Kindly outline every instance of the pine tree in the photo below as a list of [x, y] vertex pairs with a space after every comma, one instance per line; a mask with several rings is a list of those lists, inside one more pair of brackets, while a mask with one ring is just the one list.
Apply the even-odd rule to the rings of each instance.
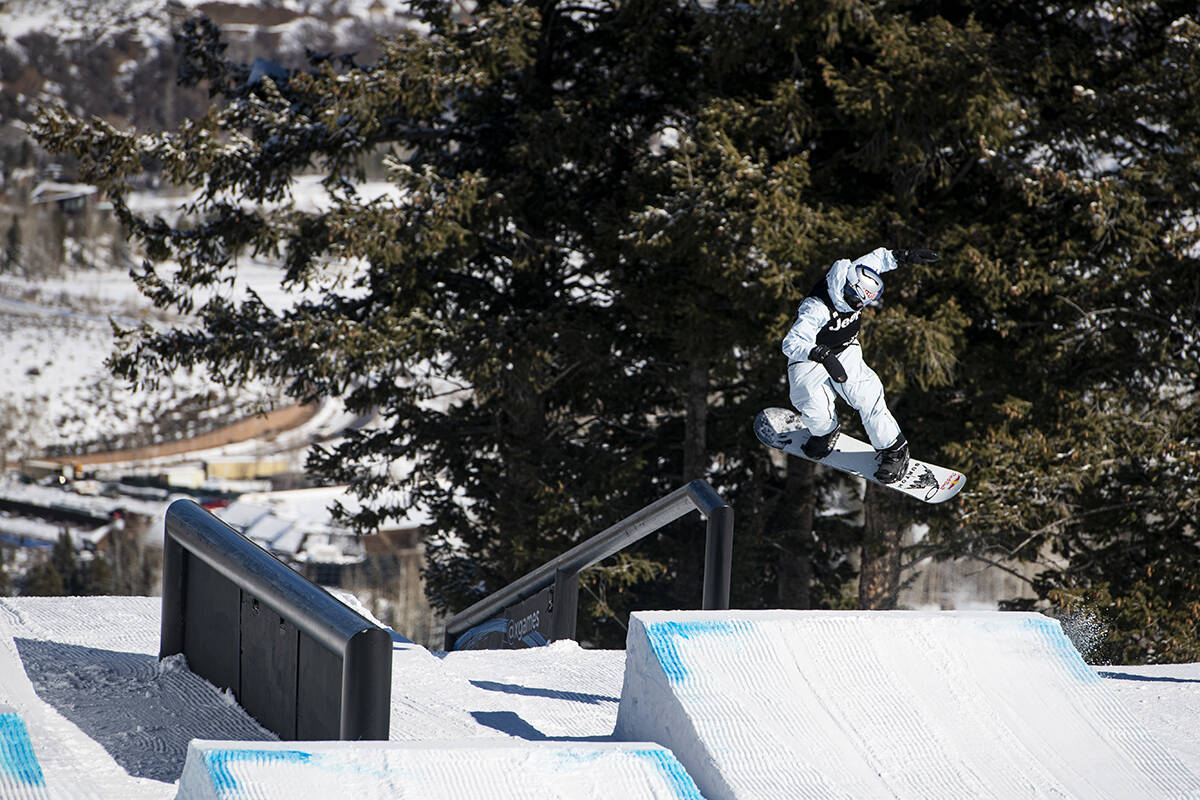
[[[928, 540], [927, 553], [1044, 560], [1036, 589], [1057, 604], [1092, 600], [1110, 619], [1110, 647], [1124, 657], [1192, 658], [1196, 651], [1200, 594], [1193, 576], [1198, 544], [1195, 524], [1198, 297], [1194, 226], [1187, 221], [1197, 206], [1195, 105], [1198, 26], [1184, 3], [1146, 4], [1114, 14], [1089, 2], [1062, 8], [1019, 3], [1000, 11], [985, 6], [926, 4], [890, 13], [860, 7], [844, 16], [767, 4], [771, 34], [750, 37], [757, 76], [783, 74], [764, 65], [777, 53], [816, 65], [791, 71], [811, 108], [802, 148], [811, 175], [804, 206], [839, 210], [838, 218], [858, 224], [840, 236], [866, 250], [872, 229], [878, 242], [933, 245], [949, 256], [941, 264], [888, 275], [891, 295], [865, 327], [864, 345], [888, 387], [889, 402], [919, 453], [964, 467], [975, 483]], [[868, 544], [874, 520], [894, 544], [879, 551], [870, 573], [892, 575], [884, 597], [896, 590], [896, 534], [907, 519], [868, 508]], [[753, 130], [762, 124], [747, 97], [729, 130]]]
[[54, 573], [61, 577], [63, 594], [71, 595], [78, 594], [78, 553], [67, 527], [62, 527], [58, 537], [52, 547], [50, 557], [48, 562]]
[[99, 553], [92, 553], [89, 559], [80, 559], [78, 565], [79, 585], [75, 593], [81, 595], [112, 595], [117, 593], [117, 586], [113, 571], [105, 556]]
[[[549, 558], [680, 483], [680, 464], [663, 471], [656, 410], [676, 406], [677, 355], [652, 353], [663, 344], [642, 334], [636, 308], [624, 304], [627, 283], [641, 280], [620, 262], [621, 229], [633, 208], [641, 212], [639, 160], [693, 74], [675, 37], [691, 10], [610, 4], [586, 12], [569, 6], [489, 8], [487, 18], [465, 23], [439, 3], [425, 5], [430, 35], [393, 41], [371, 68], [344, 59], [320, 61], [279, 86], [270, 77], [250, 84], [247, 68], [224, 61], [214, 27], [194, 22], [184, 36], [185, 82], [204, 81], [221, 100], [206, 117], [148, 142], [53, 111], [42, 117], [44, 142], [76, 151], [89, 178], [107, 187], [122, 218], [152, 256], [137, 278], [155, 302], [200, 314], [200, 330], [134, 331], [115, 367], [128, 377], [153, 376], [149, 364], [208, 365], [231, 384], [255, 375], [285, 380], [296, 398], [344, 394], [352, 410], [381, 409], [386, 426], [356, 434], [312, 459], [311, 468], [331, 480], [350, 482], [376, 504], [358, 519], [366, 528], [416, 502], [432, 511], [438, 533], [430, 544], [430, 585], [439, 604], [458, 607]], [[314, 288], [325, 295], [277, 312], [254, 297], [238, 305], [219, 299], [193, 310], [192, 290], [226, 280], [236, 272], [235, 253], [245, 248], [279, 249], [285, 261], [284, 286]], [[168, 180], [203, 185], [197, 229], [180, 229], [137, 218], [124, 206], [125, 178], [149, 155], [163, 163]], [[228, 194], [245, 204], [283, 201], [294, 172], [320, 159], [334, 205], [327, 213], [270, 212], [226, 204]], [[364, 159], [382, 150], [398, 194], [369, 201], [350, 188]], [[382, 498], [393, 482], [385, 463], [396, 458], [417, 463], [400, 503]], [[169, 280], [154, 265], [168, 257], [182, 266]]]
[[21, 585], [21, 594], [25, 596], [62, 596], [66, 594], [66, 587], [62, 576], [51, 561], [45, 561], [35, 565], [27, 571]]
[[[688, 479], [705, 473], [740, 511], [734, 603], [840, 605], [848, 547], [891, 541], [863, 574], [895, 575], [897, 532], [917, 521], [934, 523], [923, 553], [1046, 561], [1037, 588], [1051, 602], [1089, 602], [1110, 618], [1111, 646], [1162, 660], [1194, 653], [1196, 612], [1197, 352], [1200, 288], [1196, 270], [1197, 27], [1188, 3], [1041, 4], [778, 2], [484, 3], [467, 19], [440, 2], [417, 3], [429, 32], [386, 42], [376, 64], [324, 57], [279, 82], [226, 59], [215, 27], [193, 20], [180, 37], [183, 83], [209, 87], [213, 108], [171, 133], [144, 137], [47, 109], [36, 124], [43, 144], [78, 156], [86, 178], [103, 187], [150, 258], [135, 277], [157, 304], [199, 316], [199, 326], [129, 331], [115, 369], [140, 381], [180, 366], [206, 369], [230, 385], [258, 376], [283, 381], [294, 399], [344, 395], [352, 411], [380, 408], [384, 422], [314, 456], [309, 467], [327, 480], [352, 483], [370, 502], [357, 521], [366, 528], [419, 504], [434, 516], [429, 583], [438, 604], [456, 610]], [[780, 341], [803, 294], [833, 261], [879, 247], [934, 246], [943, 261], [890, 274], [884, 307], [868, 314], [862, 341], [916, 454], [966, 470], [971, 489], [948, 509], [868, 503], [868, 532], [815, 512], [823, 478], [798, 461], [775, 463], [748, 431], [755, 411], [786, 399]], [[695, 604], [694, 534], [681, 525], [584, 580], [600, 620], [637, 604]], [[169, 182], [201, 189], [189, 225], [137, 218], [124, 203], [130, 178], [153, 162]], [[243, 251], [281, 258], [281, 286], [298, 294], [287, 309], [210, 292], [233, 280]], [[289, 205], [292, 177], [313, 164], [324, 174], [332, 205], [315, 214]], [[367, 198], [353, 188], [367, 161], [382, 153], [394, 194]], [[580, 634], [614, 643], [618, 626], [598, 621]], [[399, 481], [388, 466], [399, 459], [417, 466]], [[894, 597], [895, 577], [880, 581], [878, 597]]]
[[11, 565], [13, 549], [7, 548], [0, 552], [0, 596], [13, 596], [15, 587], [11, 570]]
[[[1195, 261], [1196, 232], [1186, 221], [1200, 200], [1195, 182], [1196, 108], [1187, 98], [1197, 89], [1197, 26], [1186, 3], [1127, 6], [1110, 18], [1100, 7], [1080, 3], [1065, 14], [1034, 4], [1019, 5], [1020, 38], [1012, 36], [1011, 18], [977, 18], [993, 32], [994, 62], [1023, 118], [1006, 143], [991, 149], [954, 194], [958, 207], [976, 209], [970, 220], [960, 220], [946, 236], [968, 257], [951, 266], [953, 299], [938, 291], [927, 300], [956, 303], [973, 320], [970, 360], [960, 363], [958, 388], [975, 406], [950, 453], [985, 482], [964, 504], [966, 525], [944, 538], [962, 553], [1043, 560], [1044, 568], [1035, 587], [1054, 602], [1091, 596], [1122, 659], [1194, 659], [1200, 642], [1200, 588], [1191, 566], [1200, 552], [1194, 520], [1197, 479], [1197, 334], [1200, 329], [1200, 280]], [[1136, 617], [1126, 611], [1132, 602], [1148, 612]]]

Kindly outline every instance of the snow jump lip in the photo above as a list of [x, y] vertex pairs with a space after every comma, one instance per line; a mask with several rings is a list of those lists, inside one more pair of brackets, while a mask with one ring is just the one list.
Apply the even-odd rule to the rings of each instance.
[[1127, 798], [1200, 796], [1200, 779], [1172, 756], [1124, 708], [1092, 668], [1083, 662], [1056, 621], [1036, 614], [1008, 612], [862, 612], [737, 611], [731, 612], [642, 612], [631, 615], [624, 684], [616, 728], [616, 738], [658, 741], [672, 750], [707, 798], [812, 797], [894, 798], [1029, 797]]
[[49, 798], [43, 773], [32, 745], [27, 728], [21, 716], [11, 707], [0, 705], [0, 796], [8, 798]]
[[435, 798], [484, 797], [494, 798], [559, 797], [625, 797], [702, 800], [693, 782], [669, 751], [653, 743], [611, 743], [498, 741], [476, 742], [311, 742], [247, 743], [195, 740], [190, 745], [178, 796], [182, 800], [219, 798], [397, 796]]

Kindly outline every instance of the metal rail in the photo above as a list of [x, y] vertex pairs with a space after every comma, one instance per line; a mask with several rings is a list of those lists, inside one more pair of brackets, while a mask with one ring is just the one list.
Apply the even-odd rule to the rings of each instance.
[[707, 519], [702, 608], [708, 610], [729, 609], [733, 531], [733, 510], [706, 481], [696, 480], [638, 511], [452, 617], [446, 624], [446, 650], [456, 649], [463, 634], [484, 623], [497, 618], [504, 612], [550, 587], [559, 588], [557, 601], [551, 604], [553, 638], [571, 638], [574, 634], [577, 597], [563, 597], [576, 590], [579, 573], [692, 511], [697, 509]]

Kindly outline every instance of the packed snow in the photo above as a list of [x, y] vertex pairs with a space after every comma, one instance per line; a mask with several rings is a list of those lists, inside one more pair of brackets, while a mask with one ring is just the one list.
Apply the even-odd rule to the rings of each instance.
[[635, 612], [630, 624], [625, 679], [616, 729], [617, 739], [653, 739], [671, 748], [708, 798], [782, 797], [926, 798], [997, 797], [1158, 798], [1200, 796], [1200, 775], [1164, 747], [1080, 658], [1056, 621], [1038, 614], [990, 612], [877, 612], [733, 611], [729, 612]]
[[[694, 757], [717, 742], [711, 735], [655, 733], [644, 725], [679, 718], [698, 731], [717, 722], [744, 733], [724, 751], [734, 777], [746, 762], [763, 773], [800, 772], [797, 752], [762, 746], [772, 736], [797, 737], [817, 725], [819, 746], [837, 751], [836, 764], [870, 763], [877, 774], [846, 766], [831, 774], [830, 781], [888, 782], [897, 797], [928, 797], [1020, 773], [1029, 779], [1010, 796], [1047, 796], [1058, 787], [1068, 796], [1106, 796], [1102, 793], [1080, 794], [1080, 771], [1046, 766], [1047, 759], [1084, 759], [1103, 776], [1134, 747], [1141, 759], [1124, 768], [1173, 775], [1193, 792], [1200, 771], [1200, 745], [1193, 731], [1200, 714], [1200, 665], [1089, 668], [1052, 636], [1056, 623], [1032, 615], [884, 612], [866, 616], [815, 613], [750, 634], [737, 631], [757, 614], [790, 616], [807, 612], [710, 612], [730, 630], [673, 644], [681, 665], [701, 680], [689, 698], [664, 678], [653, 686], [653, 670], [666, 663], [643, 635], [647, 621], [688, 622], [701, 611], [635, 615], [629, 652], [595, 651], [566, 640], [533, 650], [436, 653], [396, 637], [393, 655], [391, 738], [394, 745], [427, 745], [434, 773], [449, 764], [466, 775], [481, 753], [517, 746], [521, 759], [545, 759], [560, 746], [611, 745], [629, 739], [666, 745], [709, 797]], [[259, 753], [282, 747], [225, 693], [190, 672], [181, 656], [158, 662], [159, 598], [5, 598], [0, 601], [0, 705], [10, 706], [24, 721], [46, 784], [54, 797], [165, 798], [176, 796], [193, 739]], [[318, 754], [322, 747], [291, 743], [286, 751], [310, 753], [305, 762], [347, 765], [359, 756]], [[381, 769], [397, 757], [386, 747], [370, 763]], [[270, 770], [243, 774], [246, 785], [271, 778]], [[966, 620], [965, 630], [947, 630], [945, 620]], [[909, 781], [932, 780], [917, 794]], [[642, 705], [642, 722], [635, 722], [632, 703]], [[630, 796], [688, 796], [647, 792]]]
[[438, 800], [485, 797], [494, 800], [527, 800], [531, 798], [562, 798], [566, 800], [609, 800], [613, 798], [649, 798], [699, 800], [703, 797], [669, 750], [649, 743], [508, 742], [348, 743], [344, 742], [231, 746], [220, 742], [194, 742], [181, 783], [178, 800], [220, 800], [224, 798], [262, 798], [267, 791], [278, 797], [366, 797]]

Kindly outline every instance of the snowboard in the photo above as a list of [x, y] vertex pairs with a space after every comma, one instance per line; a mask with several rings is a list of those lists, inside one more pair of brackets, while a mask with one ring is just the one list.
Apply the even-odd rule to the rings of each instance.
[[[873, 477], [878, 465], [875, 449], [869, 444], [841, 432], [837, 439], [833, 451], [824, 458], [811, 460], [897, 491], [927, 503], [941, 503], [955, 496], [965, 486], [965, 478], [961, 473], [910, 457], [909, 466], [901, 479], [893, 483], [882, 483]], [[754, 423], [755, 435], [767, 446], [808, 459], [801, 448], [811, 435], [802, 425], [798, 413], [782, 408], [767, 408], [758, 414]]]

